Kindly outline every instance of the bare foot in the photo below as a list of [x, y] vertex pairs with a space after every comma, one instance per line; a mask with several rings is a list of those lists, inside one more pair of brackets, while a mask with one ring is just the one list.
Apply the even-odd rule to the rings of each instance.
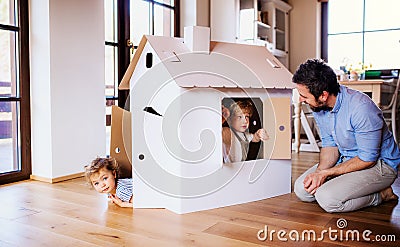
[[389, 185], [389, 187], [381, 191], [380, 190], [380, 194], [383, 202], [384, 201], [397, 200], [398, 198], [398, 196], [394, 194], [392, 189]]

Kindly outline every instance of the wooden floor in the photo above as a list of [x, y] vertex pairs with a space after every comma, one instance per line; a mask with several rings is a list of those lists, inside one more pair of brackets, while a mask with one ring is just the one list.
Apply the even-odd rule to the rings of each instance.
[[[334, 214], [325, 213], [317, 204], [300, 202], [293, 193], [256, 202], [182, 215], [178, 215], [163, 209], [133, 209], [120, 208], [108, 203], [104, 196], [88, 189], [83, 178], [53, 184], [35, 181], [27, 181], [0, 186], [0, 246], [168, 246], [329, 246], [400, 246], [400, 206], [396, 200], [381, 205], [350, 213]], [[293, 154], [293, 180], [318, 160], [318, 154], [312, 153]], [[370, 229], [370, 242], [363, 241], [362, 233]], [[400, 195], [400, 182], [398, 178], [394, 184], [395, 193]], [[311, 230], [315, 231], [318, 240], [307, 240]], [[348, 224], [341, 231], [337, 222]], [[277, 231], [281, 231], [281, 238], [287, 238], [287, 241], [279, 240]], [[356, 241], [356, 235], [348, 234], [359, 232], [360, 241]], [[267, 239], [263, 241], [259, 240], [257, 234], [262, 239], [268, 231]], [[296, 237], [295, 233], [299, 233], [299, 241], [290, 240]], [[330, 236], [328, 231], [321, 238], [321, 232], [332, 230]], [[378, 237], [386, 242], [371, 241]], [[305, 240], [300, 239], [304, 232]], [[388, 241], [394, 237], [397, 241]], [[272, 230], [276, 231], [271, 235]]]

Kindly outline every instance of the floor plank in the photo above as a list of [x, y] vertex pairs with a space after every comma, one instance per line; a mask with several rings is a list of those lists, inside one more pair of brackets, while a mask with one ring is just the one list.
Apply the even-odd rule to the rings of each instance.
[[[0, 246], [167, 246], [329, 246], [400, 246], [400, 205], [395, 201], [388, 202], [376, 207], [371, 207], [349, 213], [333, 214], [326, 213], [315, 203], [301, 203], [293, 193], [259, 201], [227, 207], [180, 215], [161, 209], [131, 209], [121, 208], [109, 203], [106, 197], [90, 189], [83, 178], [53, 184], [29, 180], [0, 186], [1, 209], [0, 214]], [[395, 241], [380, 242], [376, 241], [350, 241], [338, 238], [332, 241], [327, 234], [319, 240], [294, 241], [290, 239], [282, 242], [278, 237], [278, 231], [286, 232], [285, 238], [289, 237], [289, 232], [302, 234], [314, 231], [320, 238], [322, 230], [339, 229], [337, 224], [345, 219], [347, 226], [341, 230], [345, 237], [346, 229], [361, 232], [371, 230], [370, 238], [396, 236]], [[302, 153], [292, 155], [292, 184], [299, 175], [318, 161], [318, 153]], [[396, 194], [400, 194], [400, 180], [396, 179], [393, 188]], [[268, 238], [262, 241], [257, 237], [260, 231], [262, 235], [268, 228]]]

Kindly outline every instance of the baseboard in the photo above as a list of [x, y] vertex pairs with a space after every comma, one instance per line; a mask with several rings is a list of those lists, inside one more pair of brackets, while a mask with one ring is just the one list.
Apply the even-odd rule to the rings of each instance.
[[84, 174], [82, 171], [81, 173], [71, 174], [72, 175], [63, 176], [55, 178], [48, 178], [34, 175], [30, 175], [30, 179], [31, 179], [44, 182], [51, 183], [55, 183], [63, 181], [72, 179], [77, 178], [84, 176]]

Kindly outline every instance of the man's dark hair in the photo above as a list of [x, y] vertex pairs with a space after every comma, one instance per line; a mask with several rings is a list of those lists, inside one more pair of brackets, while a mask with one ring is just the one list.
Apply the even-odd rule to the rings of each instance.
[[318, 99], [321, 94], [325, 91], [336, 96], [340, 92], [340, 87], [335, 73], [323, 60], [319, 59], [309, 59], [304, 63], [299, 66], [292, 79], [294, 83], [305, 85], [313, 96]]

